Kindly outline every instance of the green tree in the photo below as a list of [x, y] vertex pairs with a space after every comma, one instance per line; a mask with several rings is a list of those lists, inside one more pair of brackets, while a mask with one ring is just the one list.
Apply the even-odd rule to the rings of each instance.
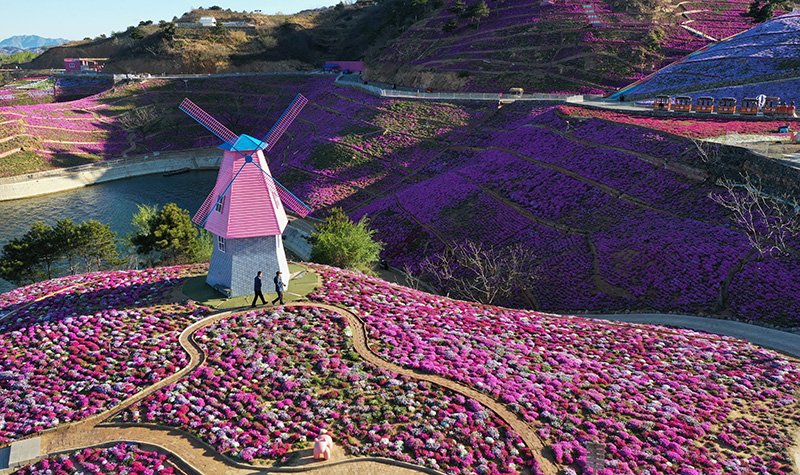
[[311, 260], [319, 263], [331, 265], [343, 268], [354, 268], [362, 270], [368, 270], [368, 266], [377, 261], [384, 244], [373, 239], [374, 231], [368, 227], [369, 222], [365, 215], [358, 223], [353, 223], [341, 208], [333, 208], [325, 222], [318, 225], [309, 239], [312, 245]]
[[138, 210], [134, 214], [131, 221], [133, 231], [123, 236], [122, 241], [129, 253], [129, 265], [133, 268], [139, 268], [139, 259], [142, 258], [144, 266], [148, 268], [156, 266], [157, 258], [155, 250], [146, 254], [138, 252], [137, 246], [133, 241], [134, 237], [139, 236], [146, 236], [150, 234], [150, 224], [155, 218], [158, 213], [159, 209], [157, 205], [138, 204]]
[[146, 232], [140, 231], [131, 238], [131, 243], [135, 245], [138, 253], [147, 255], [156, 251], [160, 256], [160, 263], [169, 265], [196, 262], [199, 251], [197, 242], [198, 230], [192, 222], [188, 211], [180, 208], [174, 203], [168, 203], [149, 220]]
[[457, 20], [453, 18], [449, 20], [443, 25], [442, 30], [447, 33], [449, 33], [453, 31], [457, 28], [458, 24]]
[[139, 27], [135, 27], [130, 30], [130, 37], [135, 40], [144, 39], [145, 35], [144, 31], [140, 28]]
[[166, 22], [162, 20], [159, 23], [159, 29], [161, 34], [164, 39], [170, 40], [174, 37], [176, 30], [176, 26], [174, 22]]
[[39, 265], [44, 266], [43, 276], [48, 279], [53, 278], [53, 264], [60, 258], [60, 250], [55, 238], [53, 228], [42, 222], [37, 222], [32, 225], [31, 230], [25, 235], [30, 245], [30, 249], [37, 261]]
[[790, 4], [790, 0], [766, 0], [762, 6], [761, 0], [753, 0], [748, 6], [748, 11], [740, 14], [742, 16], [747, 17], [751, 17], [755, 23], [761, 23], [770, 20], [774, 17], [774, 12], [776, 8], [788, 8]]
[[457, 0], [450, 8], [449, 6], [449, 11], [457, 15], [460, 15], [465, 12], [465, 8], [466, 10], [465, 4], [463, 0]]
[[67, 261], [69, 274], [77, 274], [77, 269], [76, 259], [79, 255], [78, 248], [81, 238], [79, 225], [78, 225], [68, 218], [66, 218], [58, 221], [53, 229], [54, 238], [61, 251], [61, 257]]
[[489, 15], [490, 11], [488, 6], [484, 0], [479, 0], [479, 1], [470, 5], [465, 11], [462, 16], [471, 20], [474, 20], [479, 27], [480, 19], [487, 17]]
[[75, 249], [75, 253], [83, 259], [87, 272], [111, 268], [119, 265], [123, 262], [119, 257], [118, 242], [116, 238], [117, 233], [110, 229], [110, 225], [101, 223], [95, 220], [91, 220], [78, 226], [78, 230]]
[[42, 274], [37, 268], [39, 261], [32, 248], [32, 241], [27, 234], [25, 236], [11, 240], [3, 247], [2, 256], [0, 256], [0, 277], [18, 286], [33, 283], [42, 278]]
[[217, 23], [212, 29], [212, 30], [215, 35], [222, 36], [226, 35], [229, 31], [228, 27], [227, 27], [221, 23]]
[[210, 262], [213, 252], [214, 238], [211, 233], [204, 229], [200, 229], [197, 239], [197, 249], [195, 258], [195, 262]]

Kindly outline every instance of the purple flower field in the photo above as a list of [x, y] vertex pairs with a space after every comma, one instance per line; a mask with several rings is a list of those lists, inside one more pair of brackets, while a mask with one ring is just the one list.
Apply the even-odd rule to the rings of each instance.
[[[385, 257], [395, 266], [416, 271], [421, 259], [468, 239], [504, 246], [518, 244], [530, 249], [538, 261], [539, 284], [531, 292], [543, 310], [561, 312], [638, 310], [693, 313], [719, 313], [750, 321], [762, 321], [782, 327], [800, 326], [793, 304], [800, 299], [792, 277], [798, 258], [759, 263], [778, 273], [752, 272], [749, 264], [741, 272], [754, 280], [733, 279], [728, 308], [714, 309], [722, 280], [749, 250], [748, 243], [724, 210], [707, 196], [722, 190], [702, 180], [704, 166], [691, 142], [673, 134], [706, 137], [732, 130], [756, 134], [775, 127], [776, 122], [727, 122], [717, 119], [690, 120], [631, 116], [614, 112], [519, 102], [502, 108], [480, 103], [438, 103], [381, 99], [350, 88], [333, 87], [331, 76], [324, 75], [194, 79], [187, 84], [161, 80], [114, 89], [102, 95], [70, 103], [2, 108], [8, 127], [22, 128], [16, 120], [25, 121], [28, 131], [47, 130], [47, 120], [58, 121], [77, 135], [118, 134], [112, 122], [121, 109], [145, 102], [174, 112], [168, 126], [149, 134], [141, 143], [151, 150], [174, 150], [219, 144], [219, 140], [176, 108], [182, 97], [189, 97], [236, 132], [263, 136], [298, 91], [311, 101], [269, 155], [271, 172], [321, 217], [328, 207], [341, 206], [354, 220], [367, 215], [385, 244]], [[43, 141], [49, 152], [67, 149], [80, 154], [89, 144], [55, 144]], [[103, 141], [103, 148], [119, 151], [123, 144]], [[776, 293], [773, 281], [792, 283]], [[526, 305], [522, 299], [513, 299], [508, 305]], [[230, 104], [248, 98], [241, 107]]]
[[796, 397], [800, 382], [800, 367], [796, 362], [739, 340], [685, 330], [617, 324], [453, 301], [339, 269], [317, 266], [315, 270], [323, 275], [323, 285], [311, 297], [344, 306], [359, 314], [368, 326], [373, 349], [383, 358], [403, 366], [451, 378], [490, 394], [526, 419], [554, 451], [557, 463], [586, 470], [587, 441], [601, 442], [606, 452], [604, 474], [671, 474], [792, 473], [788, 450], [800, 422]]
[[340, 315], [325, 310], [303, 307], [246, 313], [217, 323], [198, 332], [197, 339], [209, 356], [207, 362], [180, 382], [169, 386], [127, 409], [119, 418], [122, 422], [152, 422], [180, 428], [198, 436], [221, 452], [246, 462], [261, 459], [285, 460], [288, 453], [307, 446], [325, 428], [353, 455], [378, 456], [409, 462], [455, 474], [483, 473], [510, 474], [534, 467], [534, 462], [520, 438], [502, 420], [473, 400], [424, 382], [420, 382], [374, 367], [349, 350], [352, 331]]
[[760, 94], [776, 95], [786, 100], [800, 100], [795, 80], [757, 85], [718, 88], [715, 83], [725, 80], [751, 80], [756, 83], [763, 76], [790, 73], [795, 69], [797, 32], [800, 27], [800, 13], [790, 12], [707, 48], [659, 71], [643, 83], [626, 90], [624, 94], [658, 94], [662, 91], [677, 88], [704, 91], [693, 96], [711, 95], [715, 97], [754, 97]]
[[101, 272], [62, 278], [17, 289], [2, 296], [2, 312], [7, 315], [0, 323], [0, 444], [68, 422], [82, 419], [111, 407], [142, 389], [173, 373], [188, 362], [187, 356], [178, 343], [178, 336], [184, 327], [205, 313], [203, 309], [189, 304], [161, 304], [187, 271], [186, 266], [142, 271]]
[[[618, 3], [605, 0], [589, 2], [573, 0], [560, 0], [548, 5], [538, 0], [487, 2], [490, 14], [478, 23], [461, 18], [449, 9], [457, 2], [449, 0], [436, 15], [405, 33], [379, 56], [370, 79], [393, 82], [393, 77], [404, 78], [406, 69], [447, 73], [463, 78], [460, 90], [487, 92], [497, 92], [513, 87], [524, 87], [532, 92], [557, 93], [602, 94], [614, 91], [713, 42], [710, 38], [721, 39], [750, 29], [754, 24], [740, 14], [748, 9], [748, 0], [677, 4], [669, 21], [649, 22]], [[649, 43], [646, 37], [656, 29], [660, 32], [658, 42]], [[683, 24], [708, 37], [697, 36], [684, 29]], [[453, 31], [444, 31], [448, 22], [455, 25]]]
[[64, 454], [42, 460], [34, 464], [26, 466], [14, 473], [21, 475], [57, 475], [79, 473], [98, 475], [170, 475], [183, 472], [177, 472], [167, 456], [143, 450], [135, 444], [119, 444], [108, 448], [90, 448], [81, 450], [71, 454]]

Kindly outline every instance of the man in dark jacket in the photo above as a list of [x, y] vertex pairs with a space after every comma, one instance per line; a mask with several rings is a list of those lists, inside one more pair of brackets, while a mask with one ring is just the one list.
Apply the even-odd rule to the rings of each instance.
[[257, 299], [260, 297], [262, 304], [266, 305], [266, 302], [262, 292], [262, 282], [261, 278], [262, 272], [258, 271], [257, 275], [254, 280], [254, 293], [255, 293], [253, 301], [251, 307], [255, 307]]
[[273, 306], [279, 300], [282, 306], [284, 303], [284, 299], [283, 294], [285, 290], [285, 285], [281, 277], [282, 273], [281, 271], [277, 271], [275, 277], [274, 276], [275, 290], [278, 296], [272, 302]]

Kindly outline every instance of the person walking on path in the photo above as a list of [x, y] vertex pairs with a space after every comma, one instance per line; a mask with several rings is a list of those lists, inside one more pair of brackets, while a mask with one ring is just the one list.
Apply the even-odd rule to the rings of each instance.
[[262, 292], [262, 282], [261, 278], [262, 272], [258, 271], [257, 275], [254, 280], [254, 293], [255, 293], [253, 301], [251, 307], [256, 307], [256, 300], [260, 297], [262, 304], [266, 305], [266, 302]]
[[282, 273], [281, 271], [277, 271], [275, 277], [274, 276], [275, 290], [278, 296], [272, 302], [273, 306], [279, 300], [282, 306], [284, 303], [284, 299], [283, 294], [285, 290], [285, 285], [281, 277]]

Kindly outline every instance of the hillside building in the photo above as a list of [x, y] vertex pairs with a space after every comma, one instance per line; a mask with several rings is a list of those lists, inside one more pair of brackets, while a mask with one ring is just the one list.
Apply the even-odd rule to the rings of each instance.
[[64, 58], [64, 68], [67, 73], [83, 73], [90, 72], [97, 73], [102, 72], [104, 64], [107, 58]]

